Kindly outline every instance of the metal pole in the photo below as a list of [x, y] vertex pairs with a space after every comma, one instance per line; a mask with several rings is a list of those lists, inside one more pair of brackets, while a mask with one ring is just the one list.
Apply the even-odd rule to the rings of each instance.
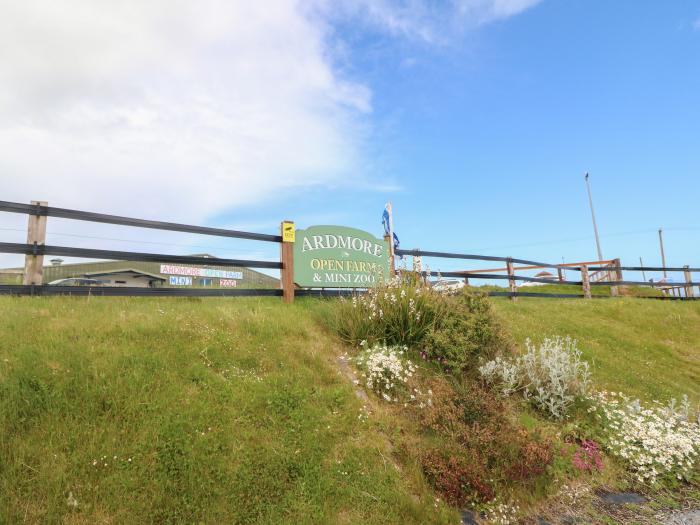
[[[644, 266], [641, 255], [639, 259], [640, 261], [640, 267], [644, 267]], [[643, 269], [642, 272], [643, 281], [646, 281], [645, 273]]]
[[603, 260], [602, 250], [601, 249], [598, 232], [594, 211], [592, 197], [589, 180], [589, 173], [585, 173], [585, 178], [588, 195], [594, 231], [596, 243], [597, 250], [599, 261]]
[[390, 201], [385, 205], [389, 215], [389, 237], [390, 259], [390, 277], [394, 277], [395, 267], [395, 255], [394, 251], [393, 228], [393, 209], [391, 201]]
[[[562, 278], [559, 280], [567, 280], [566, 269], [566, 267], [562, 266], [563, 267], [559, 268], [559, 276]], [[562, 265], [565, 264], [565, 259], [563, 255], [562, 258]]]
[[667, 276], [666, 267], [666, 263], [664, 249], [662, 232], [662, 228], [658, 230], [659, 236], [660, 248], [662, 261], [663, 273], [665, 279]]

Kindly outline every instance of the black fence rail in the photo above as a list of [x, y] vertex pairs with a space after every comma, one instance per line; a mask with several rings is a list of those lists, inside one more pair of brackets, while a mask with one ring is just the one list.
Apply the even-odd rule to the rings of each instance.
[[20, 285], [0, 285], [0, 295], [19, 295], [42, 296], [62, 295], [83, 296], [145, 296], [168, 297], [238, 297], [261, 296], [282, 296], [282, 289], [253, 289], [197, 288], [188, 289], [176, 288], [111, 287], [79, 286]]
[[62, 208], [52, 207], [40, 204], [27, 204], [4, 201], [0, 201], [0, 211], [30, 215], [41, 217], [43, 216], [77, 220], [96, 223], [102, 223], [168, 231], [198, 234], [263, 241], [278, 243], [282, 242], [282, 237], [278, 235], [263, 234], [216, 228], [142, 219]]
[[516, 264], [535, 265], [546, 268], [556, 268], [563, 267], [563, 265], [559, 265], [508, 257], [490, 256], [470, 254], [461, 254], [445, 252], [424, 251], [416, 249], [412, 250], [396, 249], [394, 254], [401, 256], [413, 256], [426, 257], [445, 258], [471, 260], [493, 261], [500, 262], [510, 262]]
[[54, 255], [100, 259], [171, 263], [188, 264], [211, 265], [214, 261], [217, 266], [231, 266], [238, 267], [243, 266], [257, 268], [282, 269], [282, 262], [237, 259], [215, 258], [196, 256], [185, 256], [136, 252], [130, 252], [94, 249], [32, 244], [10, 243], [0, 243], [0, 252], [30, 255], [35, 256]]
[[132, 261], [226, 267], [278, 269], [281, 275], [280, 283], [291, 282], [289, 275], [293, 268], [291, 261], [285, 259], [291, 250], [280, 250], [280, 261], [216, 258], [188, 255], [179, 255], [94, 249], [49, 245], [45, 244], [46, 232], [46, 218], [51, 217], [124, 226], [276, 243], [284, 244], [282, 236], [143, 219], [53, 207], [38, 201], [28, 204], [5, 201], [0, 201], [0, 211], [29, 215], [28, 243], [12, 243], [0, 242], [0, 253], [21, 254], [25, 255], [24, 285], [0, 285], [0, 294], [45, 296], [51, 295], [102, 296], [147, 296], [218, 297], [273, 296], [293, 297], [293, 290], [280, 288], [182, 288], [115, 286], [64, 286], [47, 285], [42, 282], [43, 268], [43, 257], [47, 255], [118, 261]]
[[[438, 273], [422, 271], [421, 274], [425, 277], [435, 276], [443, 278], [464, 278], [473, 279], [496, 280], [513, 280], [527, 282], [532, 282], [546, 284], [553, 284], [552, 279], [515, 275], [511, 276], [507, 274], [468, 273], [462, 272], [438, 272]], [[555, 282], [557, 284], [576, 285], [581, 286], [583, 281], [578, 281], [563, 280]]]
[[666, 271], [667, 272], [681, 272], [685, 271], [696, 272], [700, 272], [700, 268], [686, 267], [658, 267], [636, 266], [618, 266], [598, 267], [592, 266], [587, 269], [592, 271], [603, 270], [647, 271], [660, 272]]

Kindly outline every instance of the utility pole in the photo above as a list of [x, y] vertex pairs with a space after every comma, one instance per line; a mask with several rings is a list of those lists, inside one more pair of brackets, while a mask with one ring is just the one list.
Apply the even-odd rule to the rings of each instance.
[[585, 173], [585, 178], [588, 195], [589, 200], [589, 204], [591, 212], [593, 227], [595, 236], [598, 258], [599, 262], [603, 260], [603, 257], [599, 239], [598, 231], [595, 216], [593, 205], [592, 197], [589, 180], [589, 174]]
[[664, 249], [662, 232], [662, 228], [658, 230], [659, 236], [660, 248], [662, 261], [663, 273], [665, 279], [667, 276], [666, 267], [666, 263]]
[[[643, 269], [644, 266], [641, 255], [639, 259], [640, 261], [640, 267], [642, 267]], [[642, 270], [642, 273], [643, 281], [646, 281], [646, 278], [644, 270]]]
[[[562, 266], [559, 270], [559, 274], [561, 278], [560, 280], [567, 280], [566, 269], [566, 267]], [[566, 264], [564, 256], [562, 256], [562, 265]]]

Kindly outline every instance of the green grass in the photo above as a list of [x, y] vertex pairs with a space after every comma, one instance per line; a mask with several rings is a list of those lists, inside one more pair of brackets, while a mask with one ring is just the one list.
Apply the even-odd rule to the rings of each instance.
[[[456, 523], [456, 512], [440, 504], [436, 509], [434, 496], [417, 469], [397, 465], [382, 427], [381, 413], [370, 423], [357, 419], [362, 406], [349, 381], [337, 371], [335, 359], [343, 350], [320, 327], [317, 317], [326, 313], [327, 303], [311, 300], [284, 306], [279, 299], [264, 299], [28, 298], [1, 297], [0, 310], [0, 523]], [[77, 508], [68, 505], [69, 493], [77, 502]]]
[[557, 335], [569, 335], [578, 340], [585, 359], [591, 362], [594, 382], [597, 387], [621, 391], [648, 400], [655, 399], [663, 401], [686, 394], [696, 403], [700, 401], [700, 302], [683, 302], [659, 301], [629, 298], [613, 298], [596, 300], [520, 298], [516, 301], [494, 299], [496, 309], [515, 342], [521, 346], [527, 337], [536, 342], [546, 336]]
[[[339, 369], [335, 358], [346, 350], [323, 327], [332, 316], [332, 302], [308, 298], [286, 306], [278, 299], [73, 298], [65, 297], [0, 299], [0, 523], [370, 523], [457, 523], [457, 511], [437, 502], [415, 459], [405, 449], [418, 437], [417, 424], [395, 407], [357, 397], [350, 382]], [[587, 301], [519, 298], [516, 302], [500, 298], [493, 301], [499, 317], [516, 343], [558, 334], [576, 337], [585, 356], [592, 364], [596, 387], [619, 390], [647, 399], [663, 400], [686, 393], [696, 402], [700, 401], [700, 303], [680, 303], [624, 298]], [[540, 419], [525, 412], [519, 414], [525, 427], [542, 427]], [[368, 420], [358, 419], [364, 404], [372, 413]], [[71, 493], [78, 507], [67, 504]]]
[[[583, 295], [582, 287], [577, 285], [555, 284], [542, 284], [535, 286], [521, 286], [517, 288], [517, 292], [526, 293], [570, 294], [577, 295]], [[640, 286], [626, 286], [618, 288], [620, 296], [643, 297], [658, 297], [664, 295], [661, 291], [652, 287]], [[611, 286], [597, 286], [595, 285], [590, 287], [592, 296], [611, 297]], [[501, 292], [508, 291], [507, 287], [491, 285], [486, 285], [475, 288], [485, 292], [492, 291], [497, 291]]]

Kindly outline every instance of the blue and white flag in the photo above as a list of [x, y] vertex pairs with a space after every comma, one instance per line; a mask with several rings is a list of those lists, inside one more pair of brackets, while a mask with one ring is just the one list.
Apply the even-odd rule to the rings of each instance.
[[391, 207], [391, 203], [387, 203], [383, 212], [382, 217], [382, 223], [384, 228], [384, 232], [386, 236], [390, 236], [392, 237], [391, 241], [393, 242], [393, 248], [392, 252], [394, 252], [398, 249], [400, 244], [399, 239], [395, 232], [392, 231], [391, 217], [390, 212]]
[[390, 218], [389, 213], [386, 207], [385, 208], [382, 215], [382, 223], [384, 227], [384, 231], [385, 235], [390, 235]]

